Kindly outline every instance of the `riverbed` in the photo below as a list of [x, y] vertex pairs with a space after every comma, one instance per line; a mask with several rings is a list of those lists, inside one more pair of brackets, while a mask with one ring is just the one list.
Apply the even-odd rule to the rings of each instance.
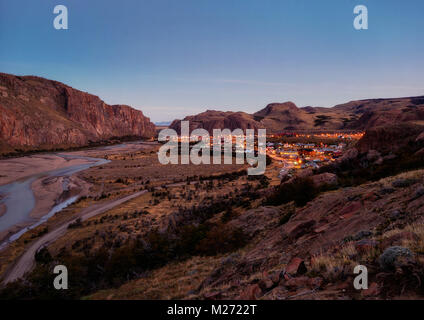
[[[0, 186], [0, 205], [4, 208], [5, 212], [0, 216], [0, 232], [6, 232], [13, 229], [14, 233], [11, 236], [9, 233], [7, 239], [0, 245], [0, 249], [9, 243], [17, 239], [26, 232], [40, 225], [46, 221], [56, 213], [77, 200], [79, 196], [73, 196], [55, 205], [49, 210], [38, 215], [39, 218], [32, 217], [31, 213], [36, 205], [36, 201], [32, 184], [38, 179], [46, 177], [64, 177], [61, 187], [64, 192], [67, 188], [68, 178], [77, 173], [91, 167], [101, 165], [109, 162], [109, 160], [84, 156], [76, 154], [62, 154], [58, 153], [39, 156], [27, 157], [27, 159], [21, 159], [14, 161], [18, 166], [16, 170], [17, 180]], [[51, 166], [56, 168], [52, 170], [40, 171], [46, 168], [45, 163], [51, 161]], [[34, 164], [32, 171], [36, 173], [20, 177], [28, 172], [27, 168]], [[3, 177], [10, 178], [9, 172], [2, 172]], [[10, 164], [14, 160], [5, 160], [9, 163], [1, 163], [4, 165]], [[45, 161], [39, 161], [41, 156]], [[37, 166], [38, 163], [42, 163], [42, 165]]]

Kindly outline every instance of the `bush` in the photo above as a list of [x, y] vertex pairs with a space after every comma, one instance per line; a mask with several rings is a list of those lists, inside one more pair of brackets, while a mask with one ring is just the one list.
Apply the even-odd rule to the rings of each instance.
[[286, 211], [285, 211], [283, 215], [281, 217], [279, 221], [279, 225], [283, 225], [287, 223], [293, 215], [295, 213], [295, 209], [292, 207], [291, 207]]
[[34, 257], [36, 262], [42, 264], [47, 264], [51, 262], [52, 261], [52, 257], [50, 253], [47, 248], [43, 247], [43, 248], [36, 252]]
[[307, 203], [313, 199], [318, 195], [319, 191], [318, 189], [310, 178], [306, 177], [307, 178], [296, 178], [291, 182], [282, 184], [278, 187], [275, 190], [266, 200], [266, 204], [273, 205], [279, 205], [287, 203], [294, 201], [297, 206], [303, 206]]
[[380, 257], [379, 260], [380, 265], [382, 269], [387, 270], [393, 270], [397, 267], [400, 262], [402, 258], [410, 259], [413, 255], [411, 251], [407, 248], [396, 246], [392, 247], [390, 247], [386, 249]]
[[217, 254], [231, 252], [236, 250], [242, 247], [246, 244], [246, 237], [244, 233], [240, 228], [234, 229], [217, 225], [212, 228], [206, 235], [206, 237], [199, 242], [196, 247], [196, 252], [200, 255], [212, 256]]

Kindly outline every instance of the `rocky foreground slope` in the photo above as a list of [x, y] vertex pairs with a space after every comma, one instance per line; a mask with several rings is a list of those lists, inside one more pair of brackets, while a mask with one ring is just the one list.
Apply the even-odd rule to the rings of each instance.
[[[194, 257], [189, 260], [169, 264], [140, 278], [129, 282], [117, 289], [102, 290], [91, 296], [92, 299], [206, 299], [210, 300], [233, 299], [251, 300], [256, 299], [296, 300], [301, 299], [422, 299], [424, 294], [424, 175], [423, 165], [424, 127], [415, 127], [408, 130], [404, 125], [390, 128], [379, 127], [367, 135], [340, 160], [320, 171], [303, 171], [289, 181], [283, 182], [270, 203], [234, 214], [226, 221], [226, 227], [243, 230], [247, 244], [238, 250], [223, 255]], [[367, 266], [369, 281], [368, 290], [356, 290], [353, 285], [355, 277], [354, 268], [359, 265]], [[401, 141], [396, 149], [388, 149], [385, 140], [398, 135]], [[319, 189], [318, 194], [311, 192], [315, 187]], [[216, 221], [224, 216], [218, 216], [210, 219]], [[322, 190], [315, 184], [321, 182]], [[305, 199], [304, 194], [308, 194], [310, 199]], [[320, 177], [332, 179], [316, 179]]]
[[[241, 112], [227, 112], [208, 110], [202, 113], [184, 118], [190, 122], [190, 129], [203, 128], [211, 132], [216, 128], [228, 128], [232, 130], [237, 128], [248, 129], [266, 128], [268, 132], [273, 133], [290, 130], [316, 130], [320, 131], [337, 130], [365, 130], [373, 127], [391, 125], [398, 123], [406, 123], [421, 124], [424, 120], [424, 97], [409, 97], [407, 98], [385, 99], [373, 99], [354, 101], [331, 108], [311, 107], [298, 108], [294, 103], [290, 102], [270, 104], [263, 109], [253, 114]], [[180, 120], [174, 120], [170, 127], [178, 131], [180, 130]]]
[[142, 112], [125, 105], [107, 105], [99, 97], [72, 88], [62, 83], [33, 76], [17, 76], [0, 73], [0, 153], [10, 153], [21, 151], [74, 147], [84, 146], [107, 139], [133, 136], [142, 137], [152, 137], [155, 133], [155, 126]]

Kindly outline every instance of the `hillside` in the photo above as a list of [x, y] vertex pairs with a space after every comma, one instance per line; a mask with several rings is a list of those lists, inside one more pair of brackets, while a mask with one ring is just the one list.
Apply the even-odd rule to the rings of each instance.
[[62, 83], [33, 76], [17, 76], [0, 73], [0, 153], [6, 153], [20, 151], [50, 150], [56, 148], [63, 148], [84, 146], [107, 139], [129, 137], [152, 137], [155, 132], [155, 125], [140, 111], [124, 105], [107, 105], [99, 97], [72, 88]]
[[[330, 108], [310, 107], [298, 108], [293, 102], [277, 103], [271, 103], [261, 110], [253, 114], [241, 112], [224, 112], [211, 110], [192, 116], [188, 116], [183, 119], [190, 121], [190, 128], [204, 128], [210, 132], [212, 128], [228, 128], [232, 130], [238, 128], [244, 129], [249, 128], [265, 128], [271, 133], [295, 130], [299, 131], [352, 130], [365, 130], [372, 127], [390, 125], [397, 123], [405, 123], [422, 124], [424, 120], [424, 97], [409, 97], [407, 98], [358, 100]], [[174, 120], [170, 127], [178, 131], [180, 120]]]

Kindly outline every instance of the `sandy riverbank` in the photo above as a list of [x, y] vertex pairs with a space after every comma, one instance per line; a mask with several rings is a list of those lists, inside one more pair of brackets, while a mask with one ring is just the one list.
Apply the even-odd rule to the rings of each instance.
[[[91, 185], [77, 176], [73, 176], [71, 177], [46, 177], [35, 180], [32, 184], [31, 188], [34, 194], [36, 202], [34, 208], [31, 212], [30, 217], [39, 219], [46, 214], [49, 213], [52, 208], [59, 203], [75, 195], [84, 196], [88, 195], [89, 189]], [[67, 190], [61, 190], [65, 179], [67, 180], [68, 186]]]
[[4, 185], [23, 178], [48, 171], [67, 167], [80, 164], [90, 163], [90, 161], [82, 159], [65, 159], [56, 155], [35, 155], [33, 156], [23, 157], [4, 160], [0, 160], [0, 185]]

